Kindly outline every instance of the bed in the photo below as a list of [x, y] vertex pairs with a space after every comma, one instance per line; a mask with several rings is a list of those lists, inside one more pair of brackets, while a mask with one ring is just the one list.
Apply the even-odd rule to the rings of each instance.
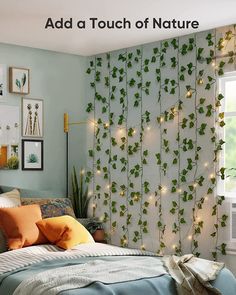
[[[9, 295], [22, 294], [26, 295], [31, 294], [45, 294], [76, 295], [74, 294], [89, 295], [101, 294], [108, 295], [112, 294], [115, 295], [127, 294], [134, 295], [148, 294], [153, 295], [162, 294], [166, 295], [173, 294], [177, 294], [175, 281], [172, 278], [165, 270], [163, 266], [162, 257], [158, 257], [151, 253], [138, 250], [127, 249], [98, 243], [80, 245], [69, 251], [63, 251], [55, 246], [49, 245], [44, 245], [34, 246], [0, 254], [0, 294]], [[69, 278], [68, 267], [82, 266], [94, 262], [97, 266], [102, 275], [101, 279], [95, 279], [90, 281], [86, 281], [84, 287], [76, 288], [74, 283], [65, 285], [65, 282], [61, 282], [65, 278], [67, 273]], [[103, 272], [106, 271], [106, 267], [103, 269], [104, 264], [109, 265], [113, 263], [121, 263], [124, 270], [126, 265], [139, 264], [139, 260], [144, 268], [143, 277], [134, 279], [130, 276], [122, 275], [122, 270], [116, 270], [115, 277], [112, 283], [100, 282], [106, 280]], [[218, 294], [229, 295], [236, 294], [236, 281], [233, 275], [228, 269], [224, 268], [220, 272], [215, 280], [210, 283], [221, 292]], [[50, 285], [52, 279], [48, 274], [55, 275], [54, 279], [59, 277], [55, 271], [65, 269], [64, 274], [57, 287], [59, 287], [58, 291]], [[145, 265], [150, 267], [150, 263], [155, 264], [154, 273], [150, 272], [145, 273]], [[42, 278], [33, 287], [34, 292], [32, 293], [30, 282], [38, 277]], [[23, 285], [20, 293], [14, 293], [18, 287], [23, 281], [28, 283]], [[40, 283], [50, 286], [45, 290], [40, 287]], [[204, 294], [217, 294], [211, 292]], [[35, 286], [39, 287], [37, 291]]]
[[[165, 295], [174, 294], [194, 294], [198, 295], [215, 294], [231, 295], [236, 294], [236, 280], [233, 274], [222, 264], [205, 260], [196, 260], [192, 255], [187, 255], [182, 258], [168, 256], [160, 257], [154, 253], [135, 249], [127, 249], [105, 244], [92, 242], [77, 245], [68, 251], [51, 244], [35, 245], [11, 251], [6, 251], [0, 254], [0, 295], [73, 295], [77, 294], [86, 295], [102, 294], [107, 295], [139, 295], [143, 294], [156, 295], [161, 294]], [[53, 216], [70, 215], [74, 219], [74, 213], [69, 199], [57, 198], [46, 199], [47, 193], [42, 198], [40, 194], [32, 193], [21, 199], [21, 205], [30, 205], [36, 203], [40, 206], [43, 219]], [[185, 277], [182, 284], [182, 274], [192, 280], [193, 289], [186, 287]], [[186, 271], [187, 267], [191, 272]], [[202, 280], [202, 284], [197, 283]], [[178, 269], [180, 264], [182, 268]], [[38, 199], [34, 196], [41, 197]]]

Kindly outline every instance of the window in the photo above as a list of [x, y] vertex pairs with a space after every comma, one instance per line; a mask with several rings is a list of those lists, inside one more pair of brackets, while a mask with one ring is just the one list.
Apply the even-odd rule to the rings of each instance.
[[226, 124], [223, 131], [221, 135], [225, 142], [223, 150], [220, 161], [220, 167], [225, 167], [226, 171], [225, 175], [227, 176], [225, 181], [220, 182], [219, 186], [219, 192], [227, 197], [236, 197], [236, 72], [232, 72], [227, 74], [223, 77], [219, 79], [220, 93], [222, 93], [224, 97], [222, 101], [221, 112], [224, 112]]

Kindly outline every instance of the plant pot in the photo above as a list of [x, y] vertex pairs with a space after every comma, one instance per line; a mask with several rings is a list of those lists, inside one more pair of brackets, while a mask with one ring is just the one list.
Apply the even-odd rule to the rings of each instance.
[[94, 239], [96, 242], [100, 242], [105, 240], [105, 234], [104, 229], [97, 229], [92, 235]]
[[90, 222], [94, 220], [94, 218], [77, 218], [77, 219], [83, 226], [87, 228], [87, 226]]

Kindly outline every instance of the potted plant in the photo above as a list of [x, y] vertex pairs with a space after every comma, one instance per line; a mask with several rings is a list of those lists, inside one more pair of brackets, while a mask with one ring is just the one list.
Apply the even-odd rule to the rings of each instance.
[[73, 167], [72, 178], [71, 176], [72, 182], [72, 194], [71, 199], [75, 214], [81, 224], [82, 223], [85, 227], [87, 224], [91, 219], [92, 218], [88, 218], [87, 214], [88, 212], [88, 208], [91, 197], [88, 196], [88, 189], [87, 185], [85, 188], [84, 177], [84, 170], [80, 170], [80, 174], [79, 181], [78, 180], [76, 171], [75, 167]]
[[94, 219], [87, 224], [87, 228], [90, 233], [91, 233], [93, 237], [96, 242], [104, 242], [105, 240], [105, 235], [104, 231], [103, 224], [101, 221]]

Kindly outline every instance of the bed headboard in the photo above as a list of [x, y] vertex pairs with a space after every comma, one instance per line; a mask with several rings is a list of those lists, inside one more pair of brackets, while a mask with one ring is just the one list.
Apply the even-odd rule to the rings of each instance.
[[[64, 198], [66, 197], [62, 195], [61, 192], [49, 191], [43, 191], [31, 190], [27, 189], [17, 188], [20, 192], [21, 197], [26, 198]], [[7, 192], [13, 190], [15, 187], [6, 186], [2, 185], [0, 185], [2, 192]]]

